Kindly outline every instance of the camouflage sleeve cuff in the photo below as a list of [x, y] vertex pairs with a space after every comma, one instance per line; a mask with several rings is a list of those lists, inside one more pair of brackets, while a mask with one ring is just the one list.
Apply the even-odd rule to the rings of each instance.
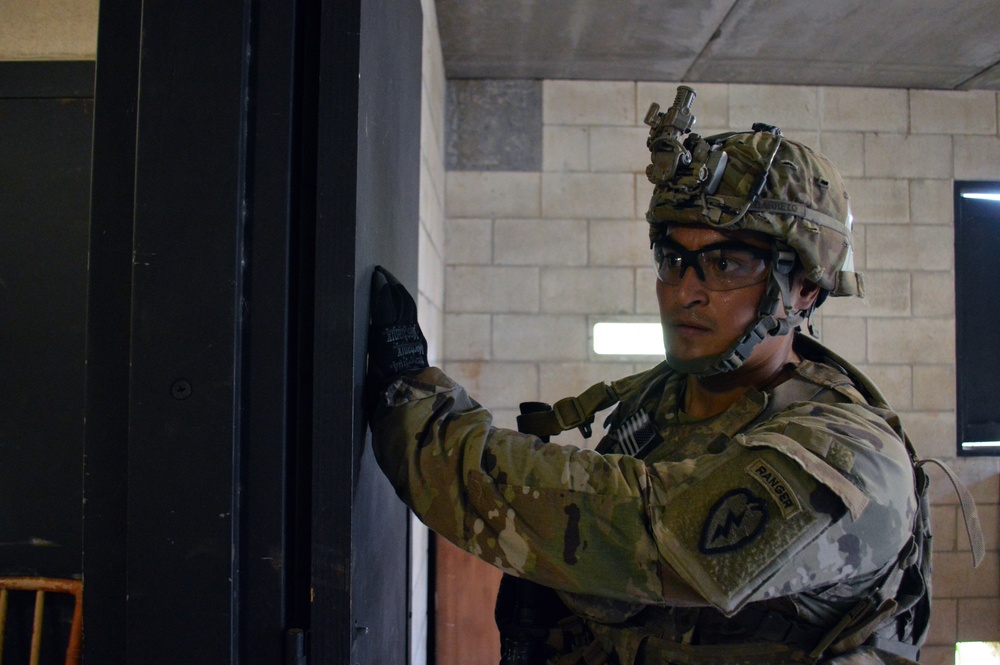
[[398, 376], [386, 387], [381, 396], [380, 403], [390, 407], [402, 406], [410, 402], [457, 389], [461, 389], [461, 387], [436, 367], [427, 367], [421, 369], [408, 371]]

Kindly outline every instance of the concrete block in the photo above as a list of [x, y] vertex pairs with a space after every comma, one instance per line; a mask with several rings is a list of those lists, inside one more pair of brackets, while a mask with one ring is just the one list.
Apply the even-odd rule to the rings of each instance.
[[450, 265], [471, 264], [487, 265], [491, 263], [493, 250], [492, 242], [493, 236], [493, 221], [488, 219], [477, 219], [447, 218], [445, 224], [446, 229], [445, 248], [447, 260]]
[[432, 240], [424, 227], [420, 227], [418, 235], [418, 271], [419, 276], [418, 291], [425, 296], [439, 308], [443, 308], [444, 300], [444, 276], [445, 264], [442, 251], [434, 245]]
[[538, 361], [584, 361], [587, 356], [588, 331], [586, 317], [582, 315], [531, 315], [505, 314], [495, 316], [493, 322], [493, 355], [497, 360]]
[[864, 363], [867, 359], [867, 322], [864, 318], [831, 316], [824, 314], [820, 334], [822, 342], [847, 360], [853, 363]]
[[635, 91], [635, 82], [605, 81], [544, 80], [543, 85], [543, 120], [546, 125], [619, 125], [630, 126], [636, 124]]
[[492, 317], [488, 314], [445, 314], [444, 319], [444, 346], [445, 356], [450, 360], [491, 360], [492, 330]]
[[552, 268], [543, 270], [541, 276], [541, 308], [542, 312], [592, 314], [600, 313], [619, 314], [632, 312], [635, 299], [634, 271], [630, 268], [595, 268]]
[[[632, 218], [635, 206], [634, 197], [634, 176], [623, 174], [568, 174], [544, 173], [542, 177], [541, 202], [542, 216], [548, 218], [597, 218], [620, 219]], [[510, 215], [520, 217], [525, 215]]]
[[843, 177], [862, 177], [864, 173], [864, 135], [860, 132], [836, 131], [836, 132], [824, 130], [820, 137], [819, 149], [822, 154], [832, 161]]
[[952, 137], [943, 135], [873, 134], [865, 134], [865, 174], [869, 177], [902, 178], [950, 178], [954, 174], [953, 161], [950, 157], [952, 150]]
[[907, 225], [893, 226], [868, 225], [866, 229], [866, 261], [869, 270], [947, 271], [953, 269], [954, 259], [954, 235], [952, 227], [946, 226]]
[[445, 128], [444, 109], [444, 100], [435, 100], [429, 93], [428, 87], [425, 81], [422, 91], [421, 143], [421, 158], [437, 172], [443, 173], [445, 169], [444, 136]]
[[910, 222], [917, 224], [933, 224], [954, 225], [953, 181], [949, 179], [915, 179], [910, 182]]
[[651, 266], [651, 257], [648, 240], [648, 225], [645, 221], [635, 220], [591, 220], [589, 224], [589, 264], [595, 266]]
[[958, 518], [955, 505], [937, 505], [931, 507], [931, 526], [933, 537], [933, 551], [956, 551], [956, 541]]
[[[964, 600], [972, 598], [991, 599], [995, 604], [1000, 593], [1000, 557], [997, 552], [988, 552], [982, 563], [977, 569], [972, 567], [970, 554], [966, 553], [938, 553], [934, 558], [933, 594], [935, 598], [960, 598]], [[962, 628], [960, 624], [958, 635], [962, 636]]]
[[852, 243], [854, 258], [855, 270], [864, 271], [867, 269], [867, 256], [866, 229], [867, 225], [862, 222], [855, 221], [852, 230]]
[[955, 136], [954, 141], [954, 177], [958, 180], [1000, 180], [1000, 138], [981, 136]]
[[[900, 414], [903, 425], [920, 457], [944, 457], [954, 454], [956, 447], [955, 440], [956, 424], [954, 412], [905, 412]], [[950, 492], [953, 489], [949, 485], [946, 489]]]
[[[821, 141], [821, 134], [819, 129], [793, 130], [786, 130], [782, 128], [782, 135], [789, 139], [800, 143], [817, 151]], [[745, 129], [743, 128], [735, 128], [738, 129]]]
[[637, 123], [641, 125], [644, 117], [652, 102], [658, 103], [663, 113], [674, 103], [678, 85], [687, 85], [695, 90], [696, 96], [691, 108], [697, 120], [693, 131], [705, 136], [715, 132], [709, 132], [707, 128], [729, 128], [729, 85], [708, 83], [686, 84], [655, 82], [640, 82], [637, 86]]
[[942, 411], [954, 411], [956, 403], [955, 365], [951, 364], [945, 365], [913, 365], [913, 408], [919, 410]]
[[911, 304], [910, 289], [910, 273], [890, 271], [869, 271], [864, 274], [866, 296], [864, 300], [858, 298], [848, 297], [829, 298], [822, 306], [824, 313], [836, 316], [863, 317], [909, 317]]
[[650, 201], [653, 194], [653, 186], [649, 181], [645, 174], [634, 175], [634, 195], [635, 203], [633, 212], [631, 216], [632, 219], [645, 220]]
[[962, 599], [958, 601], [958, 622], [957, 641], [964, 642], [1000, 642], [1000, 598], [977, 599]]
[[443, 170], [435, 171], [424, 159], [421, 164], [421, 173], [419, 207], [419, 213], [420, 223], [426, 226], [440, 248], [444, 246], [444, 234], [446, 174]]
[[439, 80], [443, 82], [444, 78], [443, 57], [441, 51], [439, 28], [435, 6], [432, 0], [421, 0], [421, 5], [423, 12], [423, 49], [425, 57], [422, 67], [424, 80]]
[[467, 171], [539, 171], [542, 163], [542, 82], [534, 80], [476, 79], [474, 80], [447, 80], [447, 105], [446, 162], [448, 170]]
[[2, 20], [0, 24], [0, 60], [95, 60], [97, 44], [99, 4], [98, 0], [79, 0], [54, 2], [50, 0], [45, 2], [5, 2], [0, 5]]
[[863, 88], [831, 87], [820, 89], [822, 104], [821, 118], [823, 130], [852, 130], [903, 133], [907, 131], [908, 123], [907, 91], [878, 88]]
[[521, 401], [537, 401], [538, 370], [534, 363], [514, 362], [448, 362], [444, 368], [445, 372], [454, 380], [465, 388], [470, 396], [489, 410], [500, 409], [517, 409]]
[[820, 128], [819, 97], [819, 88], [806, 86], [756, 85], [730, 84], [729, 89], [730, 107], [729, 114], [731, 127], [749, 130], [754, 123], [761, 122], [780, 127], [783, 132], [789, 130], [814, 130]]
[[444, 205], [443, 201], [444, 183], [444, 171], [437, 174], [438, 180], [433, 180], [434, 176], [424, 164], [421, 169], [421, 177], [419, 209], [419, 216], [420, 226], [427, 231], [435, 245], [440, 248], [446, 247]]
[[529, 173], [465, 171], [450, 171], [446, 177], [446, 214], [450, 217], [484, 218], [491, 217], [538, 217], [541, 210], [541, 176], [536, 173]]
[[537, 312], [539, 305], [539, 272], [537, 268], [452, 266], [446, 269], [445, 311], [449, 313]]
[[443, 105], [434, 101], [427, 93], [427, 88], [425, 84], [422, 89], [421, 108], [421, 121], [420, 125], [421, 137], [421, 159], [433, 163], [439, 162], [444, 165], [444, 157], [443, 146], [439, 113], [443, 113]]
[[868, 321], [868, 357], [871, 363], [933, 364], [948, 364], [954, 362], [955, 352], [955, 336], [954, 321], [947, 319], [932, 319], [912, 318], [902, 322], [891, 319], [872, 319]]
[[494, 222], [494, 262], [499, 265], [533, 265], [544, 266], [561, 265], [566, 266], [583, 265], [587, 264], [588, 226], [586, 220], [554, 219], [499, 219]]
[[646, 145], [648, 135], [648, 128], [619, 127], [592, 127], [590, 131], [590, 171], [595, 172], [628, 173], [645, 173], [646, 165], [650, 163], [650, 153]]
[[656, 277], [651, 267], [647, 268], [636, 268], [636, 294], [635, 313], [641, 315], [655, 315], [657, 321], [659, 314], [659, 307], [656, 295], [655, 288]]
[[909, 411], [912, 403], [912, 368], [907, 365], [863, 365], [859, 367], [879, 388], [895, 411]]
[[928, 318], [941, 317], [950, 318], [954, 316], [955, 308], [955, 296], [954, 273], [941, 271], [942, 272], [916, 272], [912, 273], [913, 293], [913, 315]]
[[872, 224], [900, 224], [909, 222], [909, 182], [904, 179], [876, 178], [846, 178], [845, 183], [850, 199], [851, 211], [857, 223]]
[[957, 618], [958, 612], [957, 601], [951, 599], [932, 602], [931, 613], [931, 619], [925, 646], [940, 645], [950, 647], [953, 651], [957, 635]]
[[[631, 363], [610, 363], [585, 362], [581, 363], [539, 363], [541, 400], [550, 403], [562, 398], [579, 394], [592, 385], [601, 381], [608, 382], [634, 374]], [[595, 421], [595, 426], [599, 426], [601, 422]]]
[[444, 344], [443, 340], [444, 334], [443, 314], [440, 307], [426, 298], [422, 293], [417, 293], [416, 298], [418, 313], [418, 322], [427, 341], [428, 345], [427, 354], [429, 363], [433, 365], [438, 364], [444, 356], [443, 351]]
[[590, 128], [579, 126], [546, 126], [543, 131], [543, 154], [542, 169], [547, 172], [587, 172], [590, 167]]
[[[493, 418], [492, 426], [499, 428], [513, 430], [517, 430], [517, 423], [516, 418], [519, 413], [519, 409], [515, 406], [510, 408], [502, 408], [491, 410], [491, 414]], [[535, 401], [531, 400], [523, 399], [518, 402], [519, 405], [520, 401]]]
[[[983, 477], [983, 470], [979, 469], [977, 475], [966, 474], [970, 478], [967, 480], [963, 479], [973, 496], [978, 505], [996, 504], [1000, 499], [998, 495], [1000, 488], [1000, 478], [996, 477]], [[964, 459], [969, 462], [969, 457]], [[955, 467], [954, 462], [951, 467]], [[977, 481], [976, 478], [982, 478]], [[988, 466], [984, 464], [981, 466]]]
[[941, 134], [976, 134], [995, 135], [997, 131], [997, 105], [996, 94], [991, 91], [974, 90], [962, 91], [930, 90], [910, 90], [910, 131], [914, 133]]

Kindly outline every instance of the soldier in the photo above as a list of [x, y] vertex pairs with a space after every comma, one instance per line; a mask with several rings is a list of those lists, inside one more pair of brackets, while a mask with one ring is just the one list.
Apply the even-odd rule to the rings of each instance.
[[[648, 175], [655, 188], [647, 215], [667, 359], [646, 372], [593, 388], [519, 421], [526, 433], [495, 428], [490, 413], [438, 369], [429, 367], [413, 299], [389, 273], [377, 267], [373, 281], [368, 384], [374, 395], [370, 417], [376, 458], [401, 498], [434, 531], [511, 576], [556, 590], [563, 618], [547, 609], [517, 632], [518, 592], [509, 590], [496, 609], [505, 643], [504, 662], [601, 663], [915, 663], [929, 619], [929, 535], [926, 514], [926, 478], [896, 416], [871, 381], [799, 328], [827, 296], [863, 296], [862, 278], [853, 270], [850, 208], [842, 178], [826, 158], [770, 127], [706, 138], [691, 133], [693, 90], [682, 86], [667, 113], [651, 107]], [[618, 403], [596, 451], [548, 443], [548, 436], [576, 426], [589, 427], [594, 412]], [[517, 645], [527, 634], [536, 644]]]

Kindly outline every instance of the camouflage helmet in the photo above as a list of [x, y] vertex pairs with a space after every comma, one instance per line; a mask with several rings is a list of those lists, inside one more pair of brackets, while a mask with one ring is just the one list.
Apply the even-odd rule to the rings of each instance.
[[[852, 219], [847, 192], [839, 172], [829, 160], [801, 143], [784, 138], [776, 127], [756, 123], [750, 132], [736, 132], [704, 138], [690, 132], [696, 118], [689, 111], [696, 92], [687, 86], [680, 86], [673, 105], [663, 114], [654, 103], [644, 119], [651, 128], [647, 144], [652, 158], [645, 174], [655, 186], [647, 213], [651, 245], [664, 237], [673, 225], [698, 225], [721, 231], [749, 230], [775, 237], [768, 288], [758, 308], [758, 318], [725, 353], [708, 358], [680, 361], [667, 350], [667, 362], [680, 371], [706, 375], [738, 369], [766, 336], [785, 335], [806, 320], [827, 295], [864, 297], [863, 278], [853, 270]], [[793, 310], [789, 290], [797, 260], [806, 278], [820, 286], [820, 296], [808, 310]], [[783, 302], [784, 317], [777, 315]]]
[[[793, 250], [804, 268], [805, 277], [833, 296], [863, 296], [863, 280], [853, 269], [852, 220], [847, 192], [837, 168], [825, 157], [802, 144], [783, 137], [775, 127], [757, 124], [753, 131], [727, 134], [705, 138], [687, 133], [695, 120], [688, 110], [688, 120], [678, 123], [675, 113], [659, 113], [655, 104], [646, 119], [651, 128], [647, 144], [652, 154], [646, 175], [655, 186], [647, 213], [651, 242], [662, 236], [671, 224], [698, 224], [721, 230], [752, 230], [775, 237]], [[688, 106], [695, 96], [693, 90], [682, 86], [681, 90], [690, 91]], [[675, 105], [684, 101], [680, 93]]]

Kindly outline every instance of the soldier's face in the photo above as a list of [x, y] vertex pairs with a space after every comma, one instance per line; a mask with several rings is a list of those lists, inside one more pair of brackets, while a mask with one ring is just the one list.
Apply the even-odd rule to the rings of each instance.
[[[722, 291], [708, 290], [694, 269], [686, 269], [679, 284], [671, 285], [656, 279], [656, 290], [665, 342], [675, 358], [686, 361], [695, 360], [725, 352], [757, 318], [757, 309], [767, 287], [767, 280], [738, 289]], [[678, 226], [669, 230], [669, 239], [688, 250], [695, 250], [724, 241], [737, 241], [756, 248], [769, 249], [767, 238], [760, 235], [746, 232], [724, 233], [705, 227]]]

